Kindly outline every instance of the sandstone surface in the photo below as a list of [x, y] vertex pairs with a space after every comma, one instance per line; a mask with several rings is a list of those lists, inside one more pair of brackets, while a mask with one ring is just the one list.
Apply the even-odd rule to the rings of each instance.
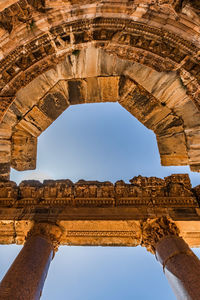
[[156, 134], [162, 165], [189, 165], [192, 171], [200, 171], [200, 28], [200, 12], [199, 1], [145, 0], [122, 1], [106, 0], [101, 1], [89, 0], [80, 1], [44, 0], [2, 0], [0, 6], [0, 167], [0, 179], [9, 179], [10, 167], [20, 171], [34, 169], [36, 165], [37, 137], [70, 105], [98, 102], [118, 102], [146, 126]]

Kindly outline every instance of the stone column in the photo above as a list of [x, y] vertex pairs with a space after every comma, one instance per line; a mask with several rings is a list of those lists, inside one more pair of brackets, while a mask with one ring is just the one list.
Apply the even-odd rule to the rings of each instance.
[[0, 300], [35, 300], [40, 299], [43, 287], [47, 274], [50, 263], [58, 246], [59, 240], [61, 236], [61, 231], [58, 226], [47, 223], [39, 223], [35, 224], [28, 234], [26, 242], [23, 248], [13, 263], [5, 276], [1, 282], [0, 287]]
[[179, 230], [174, 222], [171, 221], [165, 217], [157, 219], [149, 219], [142, 224], [143, 234], [143, 238], [142, 245], [146, 247], [149, 251], [155, 254], [156, 258], [163, 266], [163, 270], [178, 300], [200, 300], [200, 261], [181, 237], [179, 237]]

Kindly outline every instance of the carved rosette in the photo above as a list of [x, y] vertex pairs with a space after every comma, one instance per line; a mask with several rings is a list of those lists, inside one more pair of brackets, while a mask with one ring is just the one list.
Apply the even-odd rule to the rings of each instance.
[[162, 218], [152, 219], [146, 219], [148, 220], [142, 222], [141, 224], [142, 230], [142, 241], [141, 245], [145, 247], [149, 251], [154, 254], [155, 254], [156, 248], [157, 243], [167, 236], [179, 236], [180, 231], [179, 230], [175, 223], [166, 217], [160, 217]]
[[31, 229], [28, 233], [26, 239], [27, 240], [32, 237], [35, 236], [39, 236], [45, 238], [50, 243], [51, 243], [54, 249], [54, 253], [57, 251], [59, 246], [62, 234], [61, 228], [58, 225], [49, 223], [35, 223]]

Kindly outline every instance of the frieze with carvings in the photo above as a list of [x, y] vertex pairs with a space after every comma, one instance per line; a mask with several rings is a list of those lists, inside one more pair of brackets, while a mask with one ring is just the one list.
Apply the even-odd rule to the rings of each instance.
[[[60, 25], [51, 29], [51, 35], [45, 34], [22, 47], [21, 46], [8, 56], [1, 61], [1, 84], [2, 88], [1, 93], [2, 96], [9, 96], [32, 80], [44, 70], [42, 66], [43, 60], [47, 65], [45, 70], [52, 67], [52, 59], [46, 59], [46, 57], [52, 56], [58, 51], [59, 47], [63, 48], [63, 42], [65, 51], [70, 51], [70, 47], [75, 43], [79, 44], [87, 42], [91, 40], [96, 41], [96, 46], [104, 48], [109, 53], [115, 53], [120, 57], [141, 62], [154, 68], [159, 71], [167, 71], [176, 69], [178, 64], [198, 80], [200, 72], [199, 60], [194, 58], [198, 51], [197, 47], [191, 43], [163, 29], [156, 29], [146, 25], [119, 19], [109, 19], [101, 18], [99, 19], [88, 20]], [[27, 74], [28, 69], [35, 66], [31, 71], [31, 76]], [[121, 33], [124, 26], [126, 27], [126, 33]], [[117, 30], [116, 23], [123, 28]], [[53, 59], [54, 63], [58, 62], [58, 56], [57, 59]], [[197, 94], [193, 95], [197, 102]], [[8, 84], [12, 79], [12, 85]], [[166, 38], [164, 43], [163, 36]], [[73, 31], [73, 35], [69, 32]]]
[[191, 187], [188, 175], [184, 174], [177, 174], [161, 179], [154, 177], [149, 178], [140, 176], [134, 178], [130, 180], [130, 184], [128, 184], [123, 181], [118, 181], [114, 184], [107, 182], [86, 181], [82, 180], [74, 184], [69, 180], [46, 180], [43, 184], [38, 181], [24, 181], [17, 187], [15, 183], [9, 181], [7, 182], [1, 182], [0, 189], [0, 205], [2, 206], [25, 207], [34, 205], [37, 206], [64, 207], [62, 206], [81, 207], [106, 207], [129, 206], [137, 207], [140, 206], [150, 206], [155, 207], [159, 206], [164, 207], [198, 207], [198, 203], [196, 198], [196, 194]]

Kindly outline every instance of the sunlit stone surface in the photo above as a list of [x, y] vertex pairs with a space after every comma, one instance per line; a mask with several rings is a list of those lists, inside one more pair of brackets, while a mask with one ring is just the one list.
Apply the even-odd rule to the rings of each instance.
[[199, 28], [200, 22], [198, 1], [154, 1], [148, 0], [136, 1], [116, 1], [110, 0], [100, 1], [60, 1], [26, 0], [22, 1], [1, 1], [0, 8], [0, 119], [0, 174], [2, 179], [9, 179], [10, 165], [17, 170], [30, 170], [36, 168], [37, 137], [70, 105], [95, 102], [118, 102], [147, 127], [156, 134], [162, 165], [189, 165], [192, 171], [200, 171], [200, 125], [199, 98], [200, 67]]

